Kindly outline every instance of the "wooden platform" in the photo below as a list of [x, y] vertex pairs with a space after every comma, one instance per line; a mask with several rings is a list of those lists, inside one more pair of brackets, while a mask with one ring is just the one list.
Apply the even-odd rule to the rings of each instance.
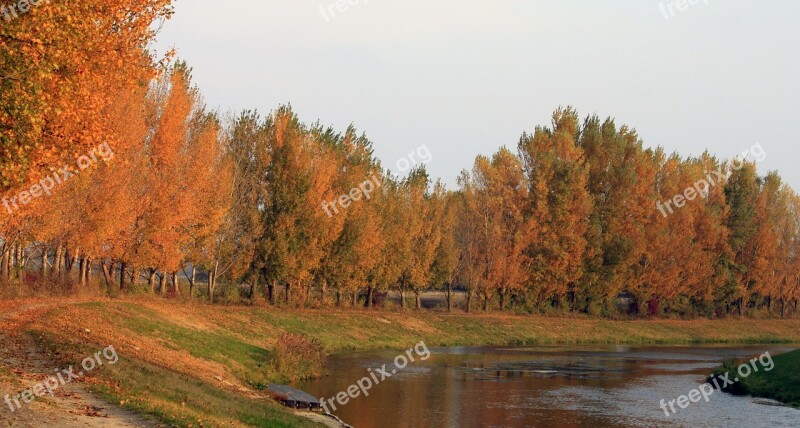
[[314, 411], [322, 411], [321, 404], [318, 399], [305, 392], [288, 386], [282, 385], [270, 384], [268, 390], [273, 396], [278, 401], [285, 406], [298, 409], [306, 409]]

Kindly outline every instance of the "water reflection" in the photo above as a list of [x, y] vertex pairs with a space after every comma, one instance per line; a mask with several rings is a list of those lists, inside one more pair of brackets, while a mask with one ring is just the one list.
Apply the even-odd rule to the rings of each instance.
[[[779, 427], [800, 426], [800, 412], [794, 409], [758, 404], [751, 399], [715, 393], [709, 403], [699, 402], [667, 418], [659, 407], [659, 401], [673, 399], [697, 387], [706, 375], [724, 359], [751, 357], [767, 351], [774, 355], [793, 348], [768, 346], [737, 347], [636, 347], [612, 345], [579, 347], [547, 346], [542, 347], [452, 348], [431, 349], [433, 355], [426, 361], [416, 363], [372, 388], [368, 397], [358, 397], [333, 412], [356, 428], [383, 427], [648, 427], [654, 426], [733, 427]], [[330, 376], [298, 385], [318, 397], [331, 397], [364, 376], [367, 370], [392, 361], [397, 352], [384, 352], [341, 355], [329, 361]]]

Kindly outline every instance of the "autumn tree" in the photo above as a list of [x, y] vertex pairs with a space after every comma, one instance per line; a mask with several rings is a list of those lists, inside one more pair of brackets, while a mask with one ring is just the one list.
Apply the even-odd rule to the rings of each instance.
[[[184, 263], [190, 264], [189, 271], [183, 270], [189, 281], [190, 297], [193, 297], [196, 279], [196, 265], [204, 266], [218, 276], [220, 259], [224, 254], [224, 246], [221, 241], [224, 237], [225, 220], [232, 208], [233, 192], [233, 159], [224, 150], [217, 118], [214, 114], [207, 113], [201, 108], [194, 113], [190, 126], [187, 144], [183, 151], [185, 161], [182, 174], [183, 186], [181, 190], [183, 199], [179, 202], [186, 204], [187, 220], [178, 228], [184, 236], [181, 241]], [[177, 282], [177, 274], [173, 272], [173, 282]]]
[[457, 274], [457, 279], [462, 287], [466, 290], [466, 302], [465, 309], [468, 314], [472, 308], [472, 300], [478, 291], [485, 288], [484, 284], [486, 280], [485, 269], [486, 237], [483, 218], [482, 200], [479, 189], [472, 176], [468, 171], [463, 171], [458, 180], [460, 190], [456, 195], [456, 200], [458, 205], [455, 229], [455, 238], [458, 249], [458, 256], [462, 267]]
[[481, 229], [479, 233], [480, 251], [478, 259], [482, 268], [482, 279], [478, 284], [484, 310], [488, 310], [489, 304], [496, 292], [499, 297], [500, 310], [504, 310], [510, 293], [516, 293], [522, 290], [529, 277], [530, 260], [526, 252], [531, 243], [534, 226], [530, 218], [525, 217], [525, 208], [529, 187], [525, 177], [521, 160], [506, 148], [501, 148], [491, 159], [480, 156], [476, 159], [469, 181], [461, 181], [474, 188], [463, 188], [465, 193], [470, 192], [470, 197], [475, 197], [475, 208]]
[[[230, 208], [217, 238], [218, 256], [222, 265], [217, 271], [226, 274], [234, 281], [248, 279], [251, 283], [251, 299], [254, 298], [260, 277], [266, 276], [265, 265], [257, 253], [257, 246], [264, 233], [265, 227], [262, 223], [262, 210], [269, 197], [265, 174], [271, 159], [269, 144], [269, 130], [267, 122], [256, 111], [245, 111], [232, 120], [226, 132], [225, 143], [225, 153], [231, 165], [231, 183], [232, 187]], [[267, 281], [268, 300], [271, 304], [275, 304], [275, 282]]]
[[730, 210], [726, 223], [730, 234], [729, 241], [733, 256], [729, 266], [731, 278], [728, 284], [730, 304], [735, 304], [741, 316], [744, 312], [744, 307], [748, 302], [751, 295], [753, 286], [752, 277], [752, 268], [756, 255], [757, 243], [755, 239], [758, 228], [758, 199], [760, 191], [760, 180], [752, 163], [747, 163], [741, 168], [732, 170], [725, 186], [725, 194], [728, 206]]
[[300, 289], [303, 302], [307, 299], [314, 273], [319, 267], [322, 259], [341, 232], [344, 216], [329, 218], [322, 208], [322, 202], [337, 199], [340, 195], [332, 185], [340, 166], [334, 151], [322, 142], [300, 122], [290, 108], [284, 107], [273, 113], [268, 122], [268, 144], [272, 155], [270, 164], [266, 172], [268, 198], [263, 209], [262, 223], [267, 227], [259, 244], [260, 258], [264, 264], [269, 279], [285, 284], [286, 302], [290, 302], [290, 291], [292, 287]]
[[104, 132], [105, 112], [114, 99], [107, 96], [123, 88], [136, 88], [154, 76], [156, 60], [148, 48], [155, 35], [153, 21], [169, 17], [172, 12], [169, 0], [76, 0], [39, 2], [27, 12], [3, 24], [0, 30], [0, 98], [5, 106], [0, 111], [0, 193], [24, 183], [36, 181], [49, 172], [49, 168], [71, 160], [74, 156], [108, 141], [109, 135]]
[[406, 289], [410, 290], [415, 296], [415, 309], [421, 309], [421, 292], [428, 287], [433, 274], [432, 269], [438, 247], [441, 241], [441, 232], [440, 221], [443, 208], [443, 190], [441, 185], [437, 185], [434, 192], [430, 192], [431, 182], [423, 166], [412, 170], [405, 182], [405, 192], [403, 212], [406, 223], [405, 231], [410, 250], [404, 264], [404, 269], [400, 276], [401, 293]]
[[539, 303], [550, 298], [555, 305], [559, 304], [570, 295], [570, 304], [574, 304], [576, 283], [583, 275], [583, 264], [578, 262], [584, 260], [587, 245], [586, 236], [592, 203], [587, 187], [588, 173], [584, 162], [582, 149], [576, 145], [580, 130], [577, 113], [570, 109], [559, 109], [553, 116], [552, 129], [538, 127], [533, 135], [524, 134], [519, 144], [519, 149], [527, 177], [529, 188], [527, 214], [532, 222], [532, 243], [527, 251], [531, 261], [531, 283]]
[[459, 210], [461, 207], [459, 194], [438, 189], [436, 194], [442, 210], [437, 227], [439, 228], [440, 238], [436, 251], [431, 269], [430, 284], [432, 289], [443, 289], [445, 292], [446, 304], [448, 312], [453, 309], [453, 288], [464, 262], [459, 249], [457, 231]]
[[601, 121], [596, 115], [585, 119], [577, 145], [583, 150], [589, 175], [588, 188], [593, 201], [587, 234], [587, 257], [585, 261], [584, 273], [578, 284], [578, 306], [580, 310], [595, 314], [606, 313], [611, 310], [616, 296], [628, 287], [635, 287], [640, 282], [642, 254], [646, 251], [645, 227], [656, 203], [654, 190], [655, 168], [650, 160], [652, 156], [643, 149], [642, 142], [635, 131], [625, 126], [618, 128], [611, 118]]
[[330, 201], [324, 201], [324, 208], [329, 217], [340, 216], [344, 218], [341, 232], [333, 243], [329, 251], [324, 255], [315, 279], [319, 282], [323, 305], [328, 285], [335, 290], [336, 306], [341, 306], [344, 293], [355, 296], [360, 287], [367, 286], [365, 305], [370, 306], [374, 288], [369, 275], [378, 263], [384, 263], [379, 257], [382, 251], [381, 228], [380, 213], [378, 209], [382, 190], [382, 175], [379, 164], [373, 155], [371, 142], [363, 135], [359, 135], [355, 128], [351, 127], [342, 135], [329, 130], [319, 138], [327, 141], [330, 146], [335, 148], [337, 155], [342, 161], [344, 167], [338, 175], [334, 187], [340, 191], [343, 196], [352, 193], [360, 199], [336, 214], [330, 206]]

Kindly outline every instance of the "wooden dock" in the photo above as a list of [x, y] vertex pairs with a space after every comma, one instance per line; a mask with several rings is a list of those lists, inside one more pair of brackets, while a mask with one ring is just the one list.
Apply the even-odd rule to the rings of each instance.
[[318, 399], [303, 391], [284, 385], [269, 384], [268, 390], [278, 402], [285, 406], [297, 409], [305, 409], [313, 411], [322, 411], [321, 404]]

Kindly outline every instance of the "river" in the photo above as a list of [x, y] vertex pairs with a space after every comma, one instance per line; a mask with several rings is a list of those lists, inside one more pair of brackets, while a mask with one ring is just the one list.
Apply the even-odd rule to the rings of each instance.
[[[775, 355], [795, 348], [782, 346], [633, 346], [588, 346], [482, 347], [430, 348], [430, 357], [423, 361], [414, 353], [415, 362], [369, 389], [369, 396], [361, 395], [342, 406], [334, 402], [336, 415], [356, 428], [385, 427], [653, 427], [800, 427], [800, 411], [766, 404], [749, 397], [736, 397], [716, 391], [706, 401], [702, 400], [667, 416], [659, 404], [662, 399], [668, 402], [697, 388], [706, 376], [725, 359], [755, 357], [766, 352]], [[382, 366], [393, 367], [398, 350], [334, 355], [328, 363], [329, 376], [297, 385], [317, 397], [331, 398]]]

